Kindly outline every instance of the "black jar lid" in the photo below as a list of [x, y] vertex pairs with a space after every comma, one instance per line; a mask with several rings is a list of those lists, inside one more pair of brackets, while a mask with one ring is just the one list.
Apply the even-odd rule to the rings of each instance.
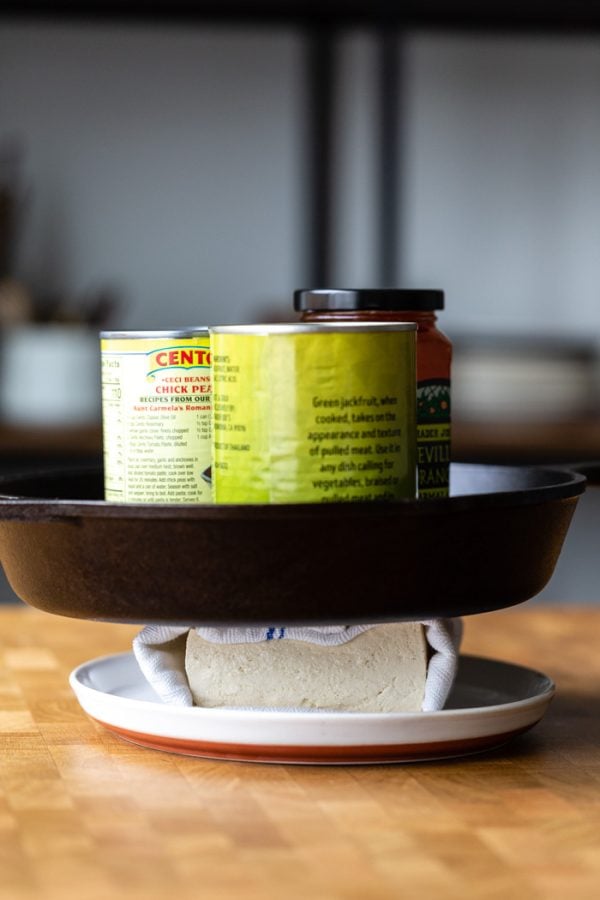
[[294, 309], [298, 311], [313, 310], [383, 310], [430, 311], [444, 308], [444, 294], [443, 290], [423, 289], [303, 289], [294, 291]]

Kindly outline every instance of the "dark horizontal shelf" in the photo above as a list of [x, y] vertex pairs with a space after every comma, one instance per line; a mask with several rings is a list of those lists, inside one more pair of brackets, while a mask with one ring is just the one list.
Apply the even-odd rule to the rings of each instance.
[[532, 422], [520, 421], [495, 421], [479, 422], [454, 419], [452, 426], [452, 451], [454, 460], [465, 462], [514, 463], [522, 464], [595, 462], [600, 463], [600, 417], [589, 417], [585, 419], [553, 420]]
[[253, 24], [325, 26], [393, 24], [405, 28], [465, 29], [570, 32], [594, 31], [600, 28], [600, 4], [583, 0], [558, 4], [530, 0], [482, 3], [472, 0], [450, 3], [443, 0], [413, 0], [405, 3], [394, 0], [277, 0], [158, 0], [152, 4], [123, 0], [109, 0], [103, 3], [42, 0], [0, 0], [0, 15], [4, 17], [42, 17], [48, 19], [94, 19], [168, 22], [180, 20], [229, 24], [244, 23]]

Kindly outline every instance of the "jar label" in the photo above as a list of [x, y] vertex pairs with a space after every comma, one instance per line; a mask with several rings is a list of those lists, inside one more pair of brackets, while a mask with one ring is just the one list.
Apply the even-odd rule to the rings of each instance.
[[450, 379], [440, 379], [419, 380], [417, 388], [417, 444], [418, 486], [419, 498], [423, 499], [449, 496], [449, 475], [451, 439]]

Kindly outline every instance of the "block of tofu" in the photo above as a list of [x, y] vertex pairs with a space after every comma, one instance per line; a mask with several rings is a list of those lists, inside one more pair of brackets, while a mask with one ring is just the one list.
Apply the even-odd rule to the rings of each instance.
[[287, 639], [237, 644], [207, 642], [192, 629], [187, 636], [185, 668], [195, 705], [205, 707], [230, 707], [312, 709], [365, 712], [399, 712], [420, 711], [423, 700], [427, 672], [428, 650], [423, 627], [420, 623], [395, 623], [375, 626], [342, 645], [327, 646]]

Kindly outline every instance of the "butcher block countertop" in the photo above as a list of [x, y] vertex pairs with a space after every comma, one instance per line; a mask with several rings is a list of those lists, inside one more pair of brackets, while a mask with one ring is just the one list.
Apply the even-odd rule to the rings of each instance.
[[539, 668], [557, 682], [558, 692], [542, 723], [501, 750], [457, 760], [399, 765], [316, 767], [204, 760], [145, 749], [125, 742], [85, 716], [68, 685], [68, 674], [76, 665], [97, 656], [128, 650], [136, 627], [63, 619], [19, 605], [0, 608], [0, 900], [105, 900], [109, 898], [196, 900], [378, 900], [382, 898], [552, 898], [557, 900], [600, 897], [600, 606], [576, 609], [530, 605], [467, 619], [464, 651]]

